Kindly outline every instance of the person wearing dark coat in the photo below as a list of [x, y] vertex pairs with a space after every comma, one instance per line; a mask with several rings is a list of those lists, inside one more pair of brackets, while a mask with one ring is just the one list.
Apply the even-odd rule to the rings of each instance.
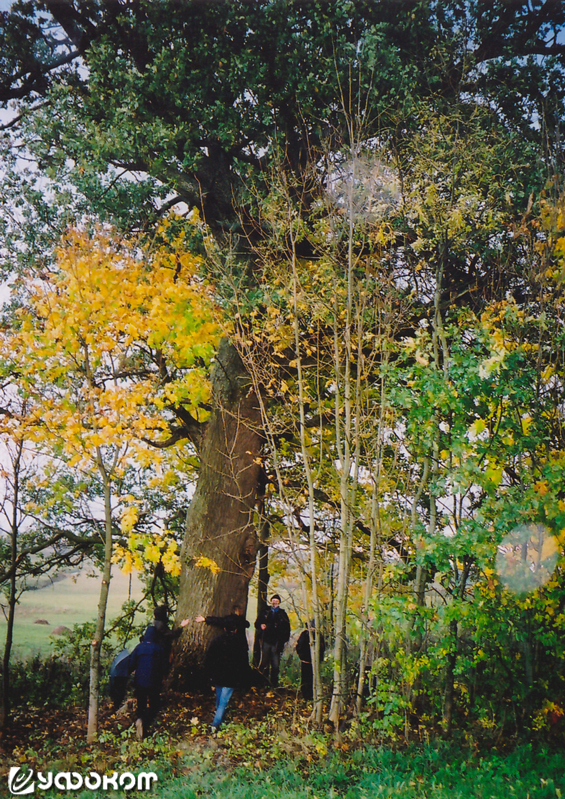
[[229, 702], [235, 689], [247, 685], [249, 667], [247, 647], [243, 643], [236, 624], [228, 618], [224, 624], [224, 632], [212, 640], [207, 651], [205, 661], [205, 667], [216, 694], [216, 708], [214, 718], [212, 722], [212, 731], [216, 732], [224, 719]]
[[278, 683], [281, 654], [290, 637], [291, 630], [288, 615], [280, 606], [280, 597], [277, 593], [271, 597], [271, 606], [266, 608], [257, 618], [255, 626], [260, 643], [260, 662], [258, 668], [265, 680], [270, 683], [272, 687], [277, 687]]
[[134, 671], [134, 694], [137, 701], [137, 709], [136, 732], [138, 738], [142, 739], [147, 729], [159, 710], [161, 685], [168, 665], [165, 651], [158, 639], [158, 632], [154, 626], [150, 625], [143, 635], [141, 641], [134, 649], [129, 659], [129, 665], [130, 673]]
[[[313, 700], [313, 677], [312, 652], [314, 647], [316, 632], [312, 621], [309, 628], [312, 632], [312, 650], [310, 644], [310, 633], [308, 628], [301, 633], [296, 644], [295, 650], [301, 662], [301, 692], [304, 699], [309, 700]], [[325, 642], [322, 633], [319, 633], [319, 653], [320, 663], [323, 659], [325, 650]]]
[[245, 619], [243, 606], [237, 604], [233, 604], [231, 613], [225, 616], [217, 616], [209, 615], [207, 616], [199, 615], [194, 618], [197, 623], [205, 623], [210, 626], [215, 626], [224, 629], [225, 623], [228, 621], [236, 626], [238, 635], [245, 644], [247, 651], [249, 647], [246, 632], [250, 625], [249, 622]]

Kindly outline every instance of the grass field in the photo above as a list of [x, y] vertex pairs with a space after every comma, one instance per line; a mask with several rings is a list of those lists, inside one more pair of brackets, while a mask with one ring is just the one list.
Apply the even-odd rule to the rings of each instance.
[[[486, 799], [560, 799], [565, 789], [561, 753], [524, 745], [504, 754], [494, 751], [480, 754], [462, 750], [456, 745], [439, 742], [426, 746], [412, 746], [396, 751], [390, 748], [369, 746], [355, 750], [348, 756], [329, 754], [316, 763], [306, 767], [300, 760], [282, 758], [279, 764], [270, 768], [234, 766], [225, 743], [212, 741], [210, 745], [177, 759], [173, 769], [162, 760], [144, 759], [145, 743], [138, 748], [131, 742], [144, 765], [132, 769], [133, 773], [152, 771], [157, 775], [157, 782], [150, 793], [164, 799], [336, 799]], [[47, 789], [42, 795], [51, 799], [66, 799], [71, 796], [81, 799], [105, 799], [118, 793], [90, 789], [73, 793]], [[131, 796], [147, 796], [147, 791], [132, 791]]]
[[[230, 768], [214, 765], [221, 757], [221, 752], [213, 752], [208, 765], [195, 757], [187, 761], [184, 776], [173, 778], [163, 775], [158, 790], [159, 799], [196, 799], [203, 796], [212, 799], [384, 799], [527, 799], [560, 799], [565, 789], [561, 753], [551, 753], [525, 746], [505, 755], [494, 752], [480, 756], [458, 751], [455, 746], [443, 746], [412, 747], [403, 751], [369, 747], [354, 752], [350, 757], [330, 756], [308, 768], [295, 761], [283, 762], [271, 769]], [[91, 795], [91, 799], [102, 799], [100, 794]]]
[[[75, 624], [93, 621], [96, 617], [100, 586], [100, 576], [90, 577], [87, 570], [64, 573], [61, 578], [53, 582], [48, 582], [33, 590], [29, 590], [22, 595], [16, 609], [16, 618], [14, 628], [13, 658], [26, 658], [36, 653], [47, 654], [51, 648], [50, 636], [55, 628], [62, 625], [70, 628]], [[115, 568], [111, 581], [107, 619], [113, 619], [119, 614], [122, 604], [130, 598], [140, 599], [142, 595], [142, 586], [135, 576], [131, 578]], [[6, 632], [6, 619], [0, 614], [0, 652], [4, 651]], [[35, 623], [39, 620], [45, 620], [47, 624]]]

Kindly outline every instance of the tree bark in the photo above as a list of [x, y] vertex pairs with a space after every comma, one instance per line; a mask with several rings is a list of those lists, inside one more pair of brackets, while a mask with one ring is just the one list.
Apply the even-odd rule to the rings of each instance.
[[444, 732], [447, 736], [451, 736], [455, 695], [455, 669], [457, 661], [458, 631], [458, 624], [457, 620], [452, 620], [449, 625], [450, 650], [447, 656], [444, 696], [443, 718], [442, 723]]
[[100, 590], [95, 633], [91, 646], [89, 677], [89, 699], [87, 725], [87, 743], [92, 743], [96, 741], [98, 732], [98, 713], [100, 697], [100, 661], [102, 645], [105, 632], [105, 623], [112, 568], [112, 522], [111, 489], [110, 478], [102, 466], [102, 459], [98, 450], [98, 462], [104, 485], [105, 525], [104, 560]]
[[[0, 729], [3, 729], [7, 724], [10, 713], [10, 668], [11, 652], [13, 640], [13, 633], [15, 617], [15, 610], [17, 599], [16, 570], [15, 565], [10, 581], [10, 587], [8, 601], [8, 612], [5, 645], [2, 663], [2, 690], [0, 712]], [[12, 562], [15, 561], [14, 554], [16, 541], [14, 533], [12, 531]]]
[[[196, 615], [227, 615], [235, 602], [246, 608], [249, 582], [253, 574], [258, 544], [254, 520], [255, 507], [258, 498], [261, 472], [260, 454], [263, 439], [260, 406], [248, 375], [233, 344], [225, 338], [220, 345], [212, 376], [213, 405], [200, 448], [200, 475], [187, 515], [186, 530], [181, 555], [182, 566], [177, 619], [189, 618], [191, 623], [185, 627], [176, 648], [172, 680], [187, 687], [198, 687], [203, 684], [202, 666], [207, 645], [216, 632], [213, 628], [193, 622]], [[220, 572], [215, 573], [207, 565], [197, 565], [203, 557], [217, 563]]]
[[11, 557], [10, 561], [11, 575], [9, 583], [7, 627], [1, 677], [2, 689], [0, 711], [0, 729], [4, 728], [7, 724], [10, 713], [10, 695], [11, 691], [10, 678], [10, 665], [17, 598], [17, 569], [18, 547], [18, 535], [19, 531], [18, 516], [21, 460], [23, 448], [23, 443], [20, 439], [16, 446], [16, 454], [12, 461], [13, 471], [13, 484], [12, 513], [10, 535], [10, 545]]
[[[257, 558], [258, 574], [257, 601], [257, 617], [266, 608], [268, 603], [267, 598], [270, 575], [268, 570], [269, 564], [269, 549], [268, 542], [270, 535], [270, 523], [265, 519], [263, 519], [260, 530], [259, 537]], [[253, 649], [252, 662], [254, 667], [258, 668], [261, 657], [261, 643], [259, 637], [255, 635]]]

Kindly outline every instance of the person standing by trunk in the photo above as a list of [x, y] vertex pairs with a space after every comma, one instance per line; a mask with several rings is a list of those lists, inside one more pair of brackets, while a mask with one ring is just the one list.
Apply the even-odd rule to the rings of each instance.
[[134, 672], [134, 692], [137, 702], [136, 736], [141, 740], [159, 710], [161, 685], [167, 669], [168, 664], [165, 650], [158, 639], [158, 633], [154, 626], [150, 625], [143, 635], [141, 641], [134, 649], [129, 659], [130, 672]]
[[290, 622], [286, 611], [280, 607], [281, 601], [279, 594], [274, 594], [271, 598], [271, 606], [265, 609], [257, 618], [255, 626], [260, 642], [261, 657], [258, 669], [264, 678], [273, 688], [278, 686], [280, 659], [285, 645], [290, 637]]
[[237, 632], [248, 651], [249, 646], [247, 639], [246, 629], [250, 626], [249, 622], [245, 619], [245, 612], [243, 607], [235, 603], [232, 607], [231, 613], [225, 616], [211, 616], [213, 615], [204, 616], [200, 614], [195, 617], [195, 622], [200, 623], [205, 623], [210, 626], [215, 626], [223, 630], [226, 622], [230, 621], [234, 623], [237, 629]]
[[236, 623], [227, 618], [224, 624], [224, 632], [212, 640], [206, 654], [205, 667], [216, 693], [216, 708], [214, 718], [212, 722], [212, 732], [216, 732], [224, 720], [228, 704], [235, 689], [245, 686], [249, 667], [247, 647], [243, 642]]
[[170, 629], [168, 623], [168, 607], [165, 605], [155, 606], [154, 613], [154, 617], [150, 626], [154, 627], [157, 634], [156, 641], [161, 644], [164, 649], [167, 663], [170, 665], [172, 648], [174, 642], [181, 634], [184, 627], [188, 625], [190, 619], [184, 619], [180, 622], [180, 626], [174, 629]]
[[[308, 626], [300, 635], [296, 644], [295, 650], [301, 662], [301, 692], [304, 699], [309, 700], [313, 700], [313, 672], [312, 657], [314, 650], [316, 633], [313, 619]], [[318, 633], [319, 639], [319, 656], [320, 662], [323, 660], [325, 651], [325, 642], [322, 633]], [[312, 645], [310, 642], [310, 631], [312, 635]]]

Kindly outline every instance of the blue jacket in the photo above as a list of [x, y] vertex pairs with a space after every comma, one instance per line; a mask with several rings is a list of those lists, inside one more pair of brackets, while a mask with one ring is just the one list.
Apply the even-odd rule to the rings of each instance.
[[141, 641], [134, 649], [129, 659], [129, 666], [130, 672], [135, 672], [134, 679], [134, 684], [139, 687], [146, 688], [159, 688], [166, 671], [167, 663], [166, 653], [163, 647], [158, 641], [159, 636], [155, 627], [151, 625], [146, 630]]

